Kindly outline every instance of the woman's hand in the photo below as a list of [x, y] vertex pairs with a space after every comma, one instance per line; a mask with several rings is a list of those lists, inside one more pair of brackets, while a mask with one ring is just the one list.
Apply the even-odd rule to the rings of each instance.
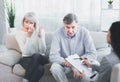
[[30, 37], [31, 37], [31, 36], [35, 29], [31, 24], [28, 29], [27, 36]]
[[83, 58], [83, 64], [87, 66], [87, 67], [91, 67], [92, 65], [90, 61], [86, 58]]

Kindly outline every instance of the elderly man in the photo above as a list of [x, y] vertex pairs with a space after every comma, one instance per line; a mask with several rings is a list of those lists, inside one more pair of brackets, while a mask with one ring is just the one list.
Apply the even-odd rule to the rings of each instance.
[[63, 19], [64, 27], [61, 28], [55, 32], [51, 46], [50, 54], [49, 57], [51, 62], [53, 63], [50, 69], [51, 72], [53, 76], [57, 82], [68, 82], [68, 80], [66, 76], [66, 74], [71, 72], [72, 70], [74, 78], [76, 79], [80, 77], [80, 78], [82, 82], [85, 81], [81, 79], [84, 79], [82, 75], [84, 75], [77, 71], [78, 70], [73, 67], [71, 67], [70, 63], [65, 60], [65, 58], [69, 56], [74, 54], [78, 54], [80, 57], [85, 55], [90, 58], [92, 59], [96, 59], [97, 58], [96, 54], [96, 50], [91, 37], [88, 31], [88, 30], [83, 27], [80, 27], [78, 24], [78, 20], [76, 16], [77, 15], [75, 15], [71, 13], [67, 14]]

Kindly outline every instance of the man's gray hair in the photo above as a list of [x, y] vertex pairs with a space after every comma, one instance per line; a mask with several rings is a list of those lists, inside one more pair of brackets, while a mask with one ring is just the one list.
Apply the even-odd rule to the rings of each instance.
[[74, 20], [77, 24], [78, 23], [78, 19], [76, 15], [72, 13], [67, 14], [63, 19], [63, 22], [66, 24], [71, 24]]

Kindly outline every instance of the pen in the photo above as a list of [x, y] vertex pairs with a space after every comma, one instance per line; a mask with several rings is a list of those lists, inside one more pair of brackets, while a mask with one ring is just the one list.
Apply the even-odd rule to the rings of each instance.
[[75, 60], [78, 59], [83, 60], [83, 58], [74, 58]]
[[98, 75], [96, 74], [98, 73], [94, 74], [90, 77], [91, 79], [95, 76]]
[[74, 60], [79, 59], [81, 58], [74, 58]]

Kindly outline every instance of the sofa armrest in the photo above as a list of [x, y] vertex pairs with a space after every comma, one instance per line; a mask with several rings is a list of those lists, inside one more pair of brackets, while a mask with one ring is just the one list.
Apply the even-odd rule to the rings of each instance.
[[118, 64], [114, 66], [112, 70], [111, 77], [111, 78], [110, 82], [120, 82], [120, 64]]

